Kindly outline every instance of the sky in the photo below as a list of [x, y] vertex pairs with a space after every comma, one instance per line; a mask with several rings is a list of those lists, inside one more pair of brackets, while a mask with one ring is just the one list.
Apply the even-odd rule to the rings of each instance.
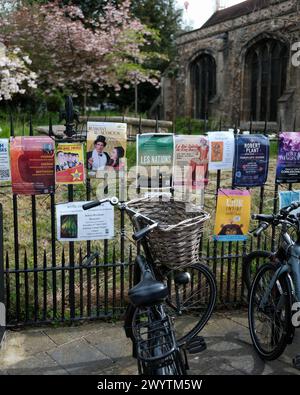
[[[184, 9], [183, 18], [184, 25], [192, 26], [195, 29], [200, 28], [213, 13], [214, 13], [216, 5], [216, 0], [180, 0], [176, 0], [179, 7]], [[220, 0], [221, 5], [228, 7], [242, 2], [244, 0]], [[187, 11], [183, 8], [186, 1], [188, 1], [189, 5]]]

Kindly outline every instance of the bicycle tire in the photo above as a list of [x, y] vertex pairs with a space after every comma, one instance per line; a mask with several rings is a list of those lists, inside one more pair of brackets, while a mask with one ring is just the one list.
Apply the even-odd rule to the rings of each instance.
[[270, 252], [262, 250], [256, 250], [258, 251], [253, 251], [245, 256], [243, 259], [243, 279], [248, 291], [249, 292], [255, 276], [258, 270], [264, 263], [260, 263], [261, 260], [270, 260], [273, 254]]
[[[138, 361], [138, 365], [139, 374], [143, 376], [149, 376], [147, 375], [154, 376], [183, 376], [187, 375], [187, 371], [185, 367], [185, 363], [181, 350], [177, 350], [169, 357], [169, 361], [167, 366], [156, 366], [149, 364], [148, 366], [145, 362]], [[161, 365], [165, 363], [165, 361], [161, 361]]]
[[[169, 283], [170, 294], [167, 302], [168, 306], [168, 314], [174, 318], [174, 324], [177, 342], [180, 346], [188, 342], [196, 336], [204, 327], [212, 315], [216, 303], [217, 295], [217, 286], [215, 276], [208, 267], [200, 263], [198, 263], [182, 267], [179, 271], [186, 272], [190, 271], [195, 278], [198, 279], [198, 289], [202, 296], [205, 296], [204, 304], [202, 306], [204, 310], [200, 311], [201, 307], [201, 301], [196, 299], [196, 303], [192, 306], [187, 306], [181, 311], [180, 316], [174, 307], [176, 307], [170, 300], [172, 289], [175, 290], [175, 284], [171, 285]], [[197, 312], [198, 307], [198, 315], [200, 312], [200, 318], [194, 326], [188, 327], [185, 316], [192, 316], [193, 313]], [[209, 293], [205, 295], [205, 290], [201, 286], [201, 285], [206, 284]], [[179, 270], [169, 272], [169, 281], [170, 283], [170, 275], [177, 273]], [[183, 323], [180, 332], [178, 323], [180, 319]], [[171, 279], [175, 283], [174, 276]], [[183, 287], [183, 292], [187, 289]], [[200, 288], [199, 287], [199, 281], [200, 283]]]
[[182, 375], [186, 374], [185, 364], [182, 355], [182, 351], [178, 346], [174, 336], [174, 331], [172, 322], [167, 315], [165, 307], [161, 304], [145, 308], [140, 308], [136, 309], [133, 319], [133, 334], [137, 347], [137, 358], [139, 373], [142, 375], [160, 376], [165, 375]]
[[[286, 275], [282, 275], [274, 285], [270, 293], [266, 306], [264, 306], [264, 311], [257, 307], [260, 304], [262, 295], [264, 295], [266, 291], [264, 288], [263, 278], [265, 275], [265, 286], [268, 287], [271, 279], [275, 274], [277, 267], [271, 264], [264, 264], [259, 270], [253, 282], [250, 295], [248, 314], [250, 335], [254, 347], [259, 356], [264, 360], [275, 360], [283, 353], [287, 345], [292, 330], [291, 323], [291, 302], [289, 282], [288, 281]], [[255, 310], [260, 311], [262, 315], [261, 322], [266, 322], [271, 324], [271, 341], [268, 343], [274, 343], [273, 349], [267, 351], [267, 344], [265, 347], [260, 340], [259, 342], [258, 334], [260, 333], [265, 337], [267, 333], [266, 327], [263, 327], [264, 330], [259, 330], [258, 326], [256, 326], [254, 315]], [[280, 338], [277, 339], [278, 333], [275, 321], [282, 323], [282, 333], [280, 334]], [[284, 310], [277, 311], [279, 302], [278, 297], [279, 298]], [[269, 317], [267, 316], [273, 313], [274, 317]], [[261, 289], [261, 294], [259, 294], [259, 286]], [[273, 307], [271, 304], [273, 299], [274, 300]], [[269, 272], [269, 276], [265, 274]]]

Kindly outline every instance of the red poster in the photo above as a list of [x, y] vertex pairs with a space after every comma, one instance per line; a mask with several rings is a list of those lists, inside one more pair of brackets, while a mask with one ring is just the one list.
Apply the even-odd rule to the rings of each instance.
[[54, 163], [54, 143], [52, 139], [48, 137], [29, 137], [12, 137], [10, 141], [11, 172], [12, 184], [12, 189], [14, 194], [32, 195], [54, 193], [55, 178]]

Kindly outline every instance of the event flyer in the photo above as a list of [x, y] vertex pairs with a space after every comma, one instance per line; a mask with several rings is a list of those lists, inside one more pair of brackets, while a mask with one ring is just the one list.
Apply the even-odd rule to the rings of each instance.
[[231, 131], [221, 131], [219, 132], [208, 132], [209, 146], [209, 170], [232, 170], [233, 165], [234, 151], [235, 148], [234, 143], [234, 133]]
[[12, 185], [13, 194], [23, 194], [27, 195], [46, 194], [54, 192], [55, 183], [54, 158], [54, 141], [49, 137], [11, 137], [10, 142], [11, 171]]
[[276, 183], [296, 183], [300, 182], [300, 132], [282, 132], [279, 136], [279, 147], [277, 164], [276, 175]]
[[247, 239], [247, 234], [249, 229], [251, 213], [251, 196], [249, 191], [219, 189], [218, 196], [217, 207], [214, 232], [214, 240], [225, 242], [232, 241], [243, 241]]
[[267, 179], [268, 174], [269, 152], [269, 138], [260, 134], [255, 135], [238, 135], [235, 140], [235, 156], [234, 161], [233, 184], [236, 187], [255, 187], [264, 185]]
[[0, 181], [4, 181], [3, 182], [11, 180], [10, 169], [9, 148], [9, 140], [7, 139], [0, 139]]
[[123, 123], [99, 122], [87, 122], [87, 162], [88, 176], [91, 177], [102, 178], [104, 174], [104, 170], [121, 170], [125, 165], [127, 138], [127, 124]]
[[[281, 209], [286, 207], [290, 205], [294, 202], [299, 202], [300, 200], [300, 191], [298, 190], [294, 190], [296, 191], [283, 191], [279, 192], [279, 208]], [[299, 211], [299, 210], [300, 209], [296, 210]]]
[[82, 206], [88, 202], [73, 202], [56, 205], [57, 233], [57, 239], [61, 241], [81, 241], [111, 239], [114, 237], [114, 207], [108, 202], [86, 211], [82, 210]]
[[58, 143], [56, 147], [56, 153], [55, 158], [56, 162], [55, 166], [56, 184], [83, 184], [85, 180], [84, 153], [83, 144], [79, 143]]
[[209, 150], [208, 139], [203, 136], [193, 136], [179, 135], [175, 137], [175, 160], [174, 183], [174, 187], [188, 187], [193, 190], [203, 189], [208, 182], [208, 160]]
[[[138, 186], [142, 188], [170, 188], [172, 185], [172, 178], [174, 166], [174, 153], [175, 143], [173, 134], [156, 134], [151, 133], [147, 134], [137, 135], [137, 153], [138, 175]], [[161, 186], [160, 183], [160, 174], [161, 176]]]

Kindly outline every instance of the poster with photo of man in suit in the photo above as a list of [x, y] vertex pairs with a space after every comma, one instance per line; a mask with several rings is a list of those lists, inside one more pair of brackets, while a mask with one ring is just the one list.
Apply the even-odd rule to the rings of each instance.
[[119, 170], [123, 168], [126, 154], [127, 134], [127, 124], [123, 123], [97, 122], [88, 122], [87, 127], [87, 161], [88, 177], [102, 178], [104, 171], [115, 170]]

